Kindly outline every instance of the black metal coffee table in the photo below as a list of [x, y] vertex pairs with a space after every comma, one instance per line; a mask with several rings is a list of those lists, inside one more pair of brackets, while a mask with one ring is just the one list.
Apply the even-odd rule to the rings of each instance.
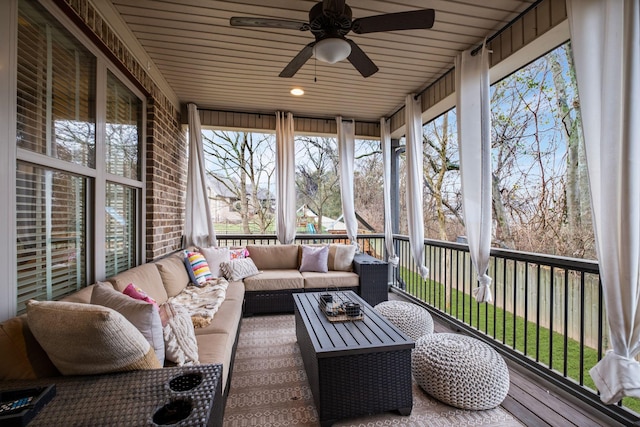
[[349, 292], [330, 292], [336, 299], [356, 301], [363, 307], [363, 320], [331, 323], [320, 307], [319, 301], [321, 293], [294, 293], [296, 334], [321, 425], [328, 426], [340, 419], [396, 410], [403, 415], [410, 415], [412, 408], [411, 360], [411, 350], [415, 345], [413, 341], [391, 324], [355, 293]]

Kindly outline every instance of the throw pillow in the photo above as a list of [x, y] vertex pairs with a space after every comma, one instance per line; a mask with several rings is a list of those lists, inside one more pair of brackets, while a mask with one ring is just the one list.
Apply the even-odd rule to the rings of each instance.
[[35, 338], [29, 328], [26, 315], [19, 315], [0, 323], [0, 368], [0, 383], [9, 380], [30, 380], [56, 376], [60, 376], [60, 372], [51, 361], [42, 347]]
[[331, 244], [329, 247], [329, 259], [328, 264], [329, 270], [340, 271], [352, 271], [352, 265], [356, 250], [356, 246], [343, 244]]
[[238, 281], [248, 277], [256, 275], [260, 273], [255, 264], [251, 258], [245, 258], [241, 259], [236, 259], [229, 261], [231, 262], [221, 264], [220, 268], [222, 272], [224, 277], [228, 280], [233, 281]]
[[155, 350], [155, 353], [161, 365], [164, 364], [164, 342], [162, 326], [157, 305], [147, 302], [142, 298], [129, 297], [126, 292], [129, 287], [134, 288], [133, 284], [129, 285], [124, 293], [120, 293], [107, 284], [101, 282], [97, 282], [93, 289], [92, 295], [90, 300], [91, 304], [95, 304], [107, 307], [115, 310], [123, 316], [138, 329]]
[[317, 246], [302, 245], [302, 255], [301, 264], [299, 270], [301, 272], [320, 272], [324, 273], [328, 272], [328, 263], [329, 245]]
[[230, 260], [246, 258], [250, 256], [248, 250], [245, 248], [234, 248], [229, 250], [230, 258]]
[[30, 329], [53, 363], [63, 375], [86, 375], [146, 369], [155, 369], [162, 368], [151, 345], [135, 327], [115, 310], [98, 305], [80, 303], [53, 301], [40, 301], [30, 300], [27, 305], [27, 316]]
[[193, 284], [197, 286], [202, 286], [206, 281], [214, 278], [212, 275], [207, 262], [203, 254], [198, 252], [185, 251], [185, 263], [187, 266]]
[[[156, 309], [159, 307], [156, 301], [152, 298], [143, 290], [132, 283], [129, 283], [122, 293], [127, 296], [136, 300], [138, 300], [154, 305]], [[100, 283], [102, 282], [97, 282]]]
[[217, 278], [222, 277], [222, 273], [220, 269], [220, 264], [231, 261], [229, 248], [209, 247], [211, 248], [201, 248], [200, 251], [204, 256], [207, 262], [211, 272], [212, 276]]
[[187, 310], [178, 305], [167, 302], [160, 307], [160, 312], [162, 321], [165, 344], [165, 359], [179, 366], [197, 364], [199, 364], [198, 353], [198, 347], [194, 329], [191, 318]]

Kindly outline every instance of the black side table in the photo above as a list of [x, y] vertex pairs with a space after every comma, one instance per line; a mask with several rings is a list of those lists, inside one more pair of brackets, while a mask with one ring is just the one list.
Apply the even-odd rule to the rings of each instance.
[[353, 263], [354, 271], [359, 275], [360, 289], [360, 296], [372, 306], [384, 301], [388, 301], [388, 263], [364, 253], [360, 253], [355, 255]]

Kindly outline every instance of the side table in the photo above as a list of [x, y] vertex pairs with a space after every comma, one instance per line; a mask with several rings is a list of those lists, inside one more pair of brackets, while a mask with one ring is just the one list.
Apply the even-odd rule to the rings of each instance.
[[29, 427], [58, 425], [97, 425], [120, 425], [124, 426], [169, 424], [177, 426], [221, 426], [223, 418], [222, 397], [222, 365], [212, 364], [136, 371], [101, 375], [56, 377], [25, 381], [9, 381], [0, 383], [0, 390], [8, 390], [56, 384], [56, 396], [35, 417], [29, 424]]
[[372, 306], [374, 306], [381, 302], [388, 300], [388, 263], [364, 253], [355, 254], [353, 264], [355, 273], [359, 274], [360, 280], [360, 296]]

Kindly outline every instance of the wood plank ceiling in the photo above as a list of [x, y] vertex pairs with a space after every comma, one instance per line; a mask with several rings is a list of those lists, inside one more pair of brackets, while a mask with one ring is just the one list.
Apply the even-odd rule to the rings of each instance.
[[[317, 2], [304, 0], [235, 0], [231, 1], [189, 0], [111, 0], [116, 10], [151, 59], [149, 67], [156, 67], [182, 103], [195, 102], [199, 107], [240, 112], [272, 113], [277, 110], [293, 112], [296, 116], [332, 118], [338, 115], [363, 121], [378, 121], [380, 117], [389, 115], [403, 105], [405, 94], [418, 92], [432, 83], [453, 66], [455, 56], [459, 51], [478, 46], [484, 37], [490, 37], [531, 5], [535, 0], [494, 0], [487, 2], [448, 0], [347, 0], [354, 18], [426, 8], [435, 8], [435, 23], [432, 29], [389, 32], [358, 35], [353, 33], [346, 35], [361, 47], [381, 70], [369, 78], [363, 78], [346, 60], [335, 64], [328, 64], [310, 59], [293, 78], [281, 78], [277, 75], [302, 47], [313, 40], [312, 33], [289, 30], [230, 27], [228, 19], [233, 16], [257, 16], [308, 22], [308, 10]], [[301, 87], [306, 93], [301, 97], [294, 97], [288, 92], [295, 87]]]

